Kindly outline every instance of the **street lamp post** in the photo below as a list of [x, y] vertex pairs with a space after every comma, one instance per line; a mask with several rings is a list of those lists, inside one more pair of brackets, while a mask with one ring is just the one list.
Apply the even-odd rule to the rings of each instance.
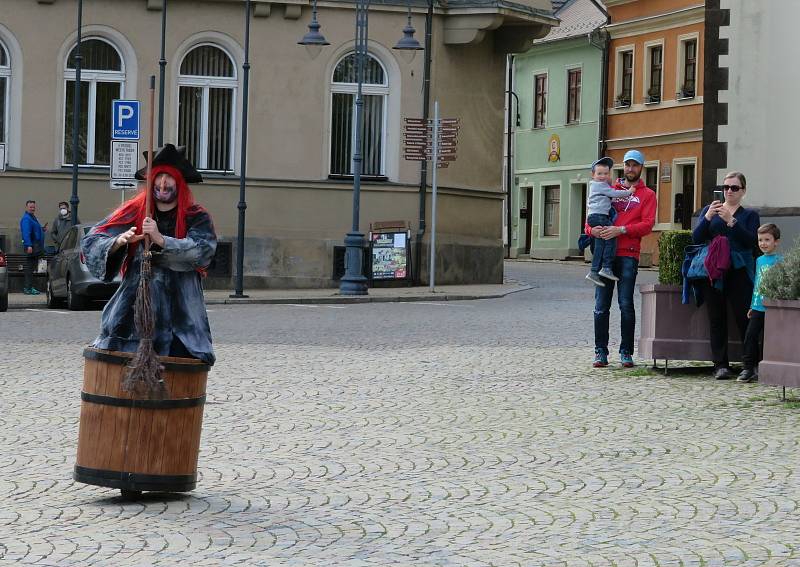
[[[353, 185], [352, 225], [344, 240], [346, 248], [345, 257], [345, 273], [340, 282], [340, 295], [367, 295], [367, 279], [363, 274], [363, 252], [365, 245], [364, 234], [360, 232], [360, 198], [363, 155], [363, 90], [364, 68], [367, 60], [368, 46], [368, 13], [370, 0], [356, 0], [356, 19], [355, 54], [357, 91], [355, 105], [355, 136], [354, 151], [352, 159]], [[320, 31], [320, 26], [317, 20], [316, 0], [312, 1], [312, 21], [309, 25], [309, 32], [297, 43], [309, 47], [329, 45]], [[410, 6], [409, 8], [408, 23], [404, 30], [404, 36], [393, 49], [415, 51], [423, 48], [413, 36], [415, 30], [411, 25]]]
[[161, 43], [159, 65], [159, 101], [158, 124], [158, 148], [163, 147], [164, 113], [165, 68], [167, 64], [165, 57], [166, 27], [167, 7], [168, 0], [162, 0], [161, 35]]
[[229, 296], [236, 299], [249, 297], [243, 293], [244, 250], [245, 228], [245, 214], [247, 207], [245, 198], [246, 194], [247, 137], [248, 125], [249, 81], [250, 64], [249, 59], [251, 10], [251, 0], [246, 0], [245, 9], [246, 13], [245, 24], [245, 51], [243, 67], [243, 94], [242, 117], [241, 153], [240, 170], [240, 196], [237, 208], [239, 212], [238, 219], [237, 250], [237, 269], [234, 293]]
[[78, 192], [79, 132], [81, 116], [80, 110], [81, 106], [81, 78], [82, 56], [81, 50], [82, 38], [82, 0], [78, 0], [77, 29], [77, 41], [75, 51], [75, 80], [73, 105], [72, 160], [72, 192], [70, 200], [72, 215], [72, 222], [73, 226], [79, 223], [78, 216], [79, 201]]

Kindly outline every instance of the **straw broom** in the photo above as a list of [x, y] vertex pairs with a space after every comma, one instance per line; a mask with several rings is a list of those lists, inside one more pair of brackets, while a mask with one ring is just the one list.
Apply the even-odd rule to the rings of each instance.
[[[151, 264], [152, 258], [150, 237], [146, 235], [144, 240], [139, 282], [134, 307], [134, 319], [139, 341], [137, 352], [129, 364], [122, 386], [125, 391], [145, 396], [150, 399], [162, 399], [166, 397], [167, 389], [162, 376], [163, 368], [153, 347], [154, 321], [150, 285], [152, 274]], [[151, 175], [153, 156], [154, 105], [155, 76], [150, 76], [149, 141], [146, 175], [146, 185], [145, 216], [151, 215], [152, 183]]]

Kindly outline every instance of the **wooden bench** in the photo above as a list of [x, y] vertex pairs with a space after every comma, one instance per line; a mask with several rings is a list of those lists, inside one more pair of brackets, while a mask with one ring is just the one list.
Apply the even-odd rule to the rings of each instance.
[[[6, 254], [7, 267], [7, 271], [9, 278], [9, 293], [22, 292], [24, 285], [24, 270], [27, 254]], [[38, 265], [33, 274], [34, 287], [44, 293], [47, 281], [47, 271], [38, 271]], [[46, 259], [48, 263], [52, 258], [53, 254], [44, 254], [41, 257]]]

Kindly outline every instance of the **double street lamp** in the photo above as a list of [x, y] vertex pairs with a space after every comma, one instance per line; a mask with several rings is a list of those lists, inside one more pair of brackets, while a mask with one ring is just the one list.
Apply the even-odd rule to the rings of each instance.
[[[357, 86], [355, 117], [355, 140], [352, 160], [353, 180], [353, 196], [352, 225], [344, 240], [346, 248], [345, 257], [345, 273], [340, 282], [340, 295], [367, 295], [367, 280], [363, 273], [363, 251], [365, 247], [365, 238], [359, 227], [361, 177], [363, 157], [362, 138], [364, 100], [362, 94], [365, 67], [368, 55], [368, 12], [370, 0], [356, 0], [355, 66]], [[317, 9], [316, 0], [312, 1], [312, 19], [308, 26], [309, 30], [298, 43], [305, 46], [312, 53], [329, 44], [320, 31], [321, 27], [317, 19]], [[408, 21], [403, 31], [403, 36], [393, 48], [397, 50], [413, 52], [424, 49], [414, 37], [415, 30], [411, 24], [411, 10], [409, 5], [408, 12]]]

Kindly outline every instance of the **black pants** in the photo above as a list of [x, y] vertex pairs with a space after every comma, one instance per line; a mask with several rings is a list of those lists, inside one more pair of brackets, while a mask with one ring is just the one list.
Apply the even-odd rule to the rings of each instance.
[[762, 358], [761, 353], [761, 347], [765, 318], [765, 312], [756, 310], [753, 310], [749, 320], [743, 347], [743, 368], [753, 370]]
[[33, 274], [37, 266], [38, 262], [38, 254], [26, 254], [25, 262], [24, 267], [24, 289], [29, 289], [33, 287]]
[[752, 299], [753, 284], [745, 269], [729, 269], [724, 278], [724, 287], [722, 291], [712, 287], [709, 282], [704, 282], [703, 291], [703, 297], [707, 304], [710, 326], [710, 343], [714, 368], [729, 367], [728, 348], [728, 304], [730, 306], [743, 346], [748, 325], [747, 313]]

